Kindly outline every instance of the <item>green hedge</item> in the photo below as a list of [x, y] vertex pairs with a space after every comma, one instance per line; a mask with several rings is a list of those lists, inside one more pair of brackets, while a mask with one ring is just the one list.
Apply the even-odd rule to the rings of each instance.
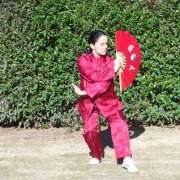
[[180, 117], [180, 109], [179, 105], [180, 93], [180, 86], [179, 37], [179, 31], [180, 23], [179, 16], [180, 4], [176, 1], [136, 1], [98, 0], [94, 1], [82, 0], [70, 1], [72, 0], [45, 0], [3, 1], [0, 2], [1, 7], [0, 32], [0, 126], [7, 126], [33, 127], [39, 124], [43, 127], [56, 126], [71, 126], [77, 128], [82, 124], [78, 114], [74, 109], [74, 103], [77, 98], [71, 86], [71, 82], [78, 84], [79, 80], [75, 62], [77, 56], [88, 49], [87, 39], [89, 32], [94, 29], [101, 29], [105, 31], [109, 34], [110, 42], [110, 54], [114, 56], [115, 40], [115, 31], [118, 29], [124, 29], [134, 34], [140, 43], [143, 54], [141, 69], [132, 87], [122, 94], [120, 92], [117, 84], [117, 93], [126, 107], [125, 112], [129, 122], [160, 125], [165, 124], [178, 124]]

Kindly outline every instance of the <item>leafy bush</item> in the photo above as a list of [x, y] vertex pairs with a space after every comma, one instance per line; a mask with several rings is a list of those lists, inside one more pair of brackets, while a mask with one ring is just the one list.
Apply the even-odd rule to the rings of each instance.
[[179, 86], [180, 82], [179, 44], [179, 5], [178, 1], [117, 1], [99, 0], [95, 1], [79, 0], [74, 1], [66, 0], [44, 0], [10, 1], [8, 1], [1, 1], [0, 38], [0, 55], [1, 59], [0, 66], [0, 126], [9, 126], [32, 127], [39, 123], [43, 126], [49, 124], [55, 126], [71, 126], [79, 128], [81, 124], [79, 116], [74, 110], [74, 103], [77, 98], [71, 86], [72, 82], [79, 84], [79, 78], [75, 64], [76, 56], [88, 49], [87, 39], [89, 32], [93, 29], [101, 29], [105, 31], [109, 34], [110, 46], [109, 53], [114, 56], [115, 38], [115, 31], [118, 29], [123, 29], [133, 33], [137, 38], [140, 43], [143, 54], [143, 58], [141, 68], [133, 86], [121, 94], [117, 85], [117, 92], [126, 107], [125, 112], [130, 122], [161, 125], [164, 124], [178, 124], [180, 117], [180, 111], [179, 102], [180, 90]]

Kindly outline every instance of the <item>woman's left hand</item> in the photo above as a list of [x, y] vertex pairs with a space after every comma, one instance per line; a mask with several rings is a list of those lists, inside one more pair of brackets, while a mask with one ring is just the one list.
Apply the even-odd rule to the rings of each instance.
[[118, 52], [117, 50], [116, 54], [115, 65], [116, 63], [116, 70], [118, 67], [117, 66], [119, 66], [119, 67], [122, 72], [125, 68], [126, 63], [126, 59], [125, 55], [121, 52]]
[[72, 85], [74, 88], [75, 93], [78, 95], [83, 96], [81, 95], [86, 95], [86, 92], [80, 89], [79, 87], [72, 83]]

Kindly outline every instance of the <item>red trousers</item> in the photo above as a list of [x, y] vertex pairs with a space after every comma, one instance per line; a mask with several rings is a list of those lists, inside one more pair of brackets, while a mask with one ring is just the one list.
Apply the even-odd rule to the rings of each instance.
[[[117, 160], [127, 156], [131, 156], [130, 144], [129, 137], [128, 128], [126, 120], [122, 112], [118, 112], [106, 118], [108, 121], [110, 126], [112, 139], [114, 146], [116, 158]], [[83, 119], [83, 126], [84, 130], [83, 132], [83, 136], [90, 150], [92, 157], [94, 157], [100, 160], [102, 160], [101, 159], [103, 155], [102, 145], [101, 145], [99, 129], [98, 123], [99, 111], [97, 108], [94, 108], [89, 118], [85, 119]]]

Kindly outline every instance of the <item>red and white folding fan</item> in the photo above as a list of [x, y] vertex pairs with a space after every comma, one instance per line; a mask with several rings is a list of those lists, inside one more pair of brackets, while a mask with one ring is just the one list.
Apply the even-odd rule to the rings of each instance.
[[120, 56], [121, 56], [123, 66], [119, 71], [119, 75], [120, 91], [125, 90], [131, 85], [137, 74], [140, 66], [141, 60], [141, 51], [138, 42], [134, 36], [128, 32], [127, 31], [119, 30], [117, 31], [116, 32], [116, 53]]

